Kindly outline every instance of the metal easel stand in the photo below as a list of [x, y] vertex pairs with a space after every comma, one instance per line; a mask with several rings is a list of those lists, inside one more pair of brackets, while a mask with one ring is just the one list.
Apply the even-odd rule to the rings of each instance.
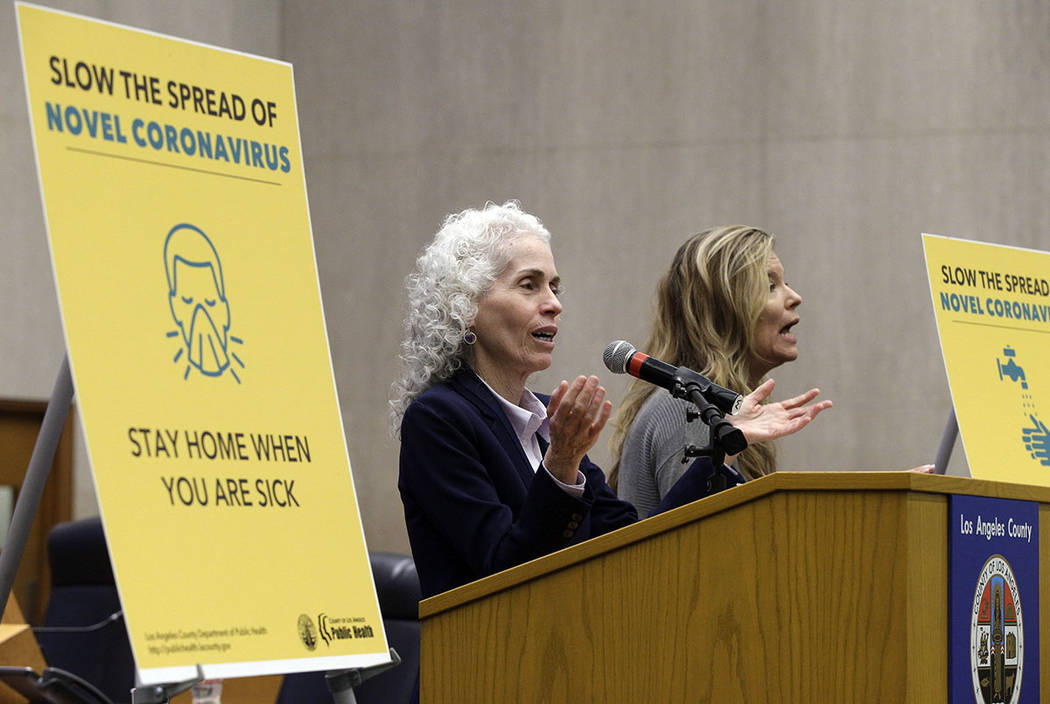
[[401, 663], [401, 658], [392, 646], [389, 650], [391, 661], [387, 663], [383, 663], [369, 667], [328, 672], [325, 676], [326, 683], [333, 698], [334, 704], [357, 704], [353, 689], [369, 679]]
[[[357, 704], [353, 689], [365, 681], [401, 663], [401, 659], [394, 648], [390, 648], [390, 662], [364, 668], [356, 668], [326, 673], [325, 680], [335, 704]], [[205, 679], [202, 667], [198, 663], [196, 677], [182, 682], [160, 685], [139, 686], [132, 689], [132, 704], [168, 704], [171, 698], [191, 688]]]
[[195, 678], [181, 682], [169, 684], [140, 686], [131, 689], [132, 704], [167, 704], [171, 698], [191, 688], [205, 679], [201, 665], [197, 664], [197, 674]]
[[956, 414], [953, 405], [948, 416], [936, 457], [934, 474], [945, 474], [959, 431]]

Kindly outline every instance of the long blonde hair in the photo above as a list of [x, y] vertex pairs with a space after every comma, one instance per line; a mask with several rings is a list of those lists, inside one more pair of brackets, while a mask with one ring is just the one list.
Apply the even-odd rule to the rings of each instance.
[[[773, 236], [757, 228], [736, 225], [712, 228], [690, 238], [677, 251], [670, 268], [660, 280], [657, 291], [657, 314], [644, 352], [676, 366], [685, 366], [699, 371], [716, 383], [744, 394], [753, 390], [749, 370], [754, 355], [754, 329], [768, 295], [768, 261], [773, 249]], [[619, 460], [628, 430], [644, 402], [657, 388], [643, 381], [635, 379], [613, 420], [614, 432], [610, 444], [616, 461], [609, 476], [609, 483], [615, 490], [618, 478]], [[753, 443], [737, 457], [737, 466], [749, 479], [775, 471], [775, 449], [771, 443]]]

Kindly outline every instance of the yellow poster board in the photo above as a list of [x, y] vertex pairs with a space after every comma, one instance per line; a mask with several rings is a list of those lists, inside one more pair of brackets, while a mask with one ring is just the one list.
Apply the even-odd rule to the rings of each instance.
[[146, 684], [189, 680], [201, 663], [208, 678], [370, 666], [389, 659], [350, 470], [325, 327], [308, 209], [291, 65], [20, 3], [16, 6], [35, 149], [66, 342], [104, 525], [140, 679]]
[[972, 477], [1050, 486], [1050, 348], [1050, 253], [923, 234], [923, 244], [940, 342], [961, 436]]

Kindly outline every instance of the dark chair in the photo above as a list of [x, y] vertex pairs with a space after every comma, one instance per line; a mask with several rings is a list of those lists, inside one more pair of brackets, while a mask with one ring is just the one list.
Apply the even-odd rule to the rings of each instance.
[[35, 630], [43, 655], [50, 666], [71, 672], [93, 685], [114, 702], [123, 703], [130, 702], [130, 691], [134, 685], [134, 664], [100, 519], [96, 517], [57, 525], [48, 536], [48, 553], [52, 584], [43, 627]]
[[[394, 648], [402, 659], [401, 664], [364, 682], [354, 690], [358, 704], [407, 704], [418, 701], [418, 684], [420, 653], [420, 624], [418, 618], [418, 603], [421, 598], [421, 591], [414, 561], [409, 557], [393, 553], [371, 552], [369, 557], [389, 645]], [[276, 704], [331, 704], [333, 699], [324, 680], [324, 673], [313, 672], [286, 675]]]

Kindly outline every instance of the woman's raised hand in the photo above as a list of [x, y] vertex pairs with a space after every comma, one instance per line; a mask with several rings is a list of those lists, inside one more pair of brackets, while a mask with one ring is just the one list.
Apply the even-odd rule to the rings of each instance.
[[745, 397], [740, 413], [726, 417], [729, 422], [743, 432], [749, 443], [767, 441], [795, 433], [802, 429], [820, 413], [833, 405], [829, 400], [810, 403], [819, 393], [819, 389], [814, 388], [796, 397], [775, 403], [766, 404], [762, 403], [771, 393], [775, 385], [774, 379], [769, 379]]
[[595, 443], [610, 415], [613, 404], [605, 399], [606, 393], [596, 376], [578, 376], [571, 384], [563, 380], [553, 392], [547, 409], [550, 432], [550, 445], [542, 462], [555, 478], [567, 484], [576, 484], [578, 466], [586, 453]]

